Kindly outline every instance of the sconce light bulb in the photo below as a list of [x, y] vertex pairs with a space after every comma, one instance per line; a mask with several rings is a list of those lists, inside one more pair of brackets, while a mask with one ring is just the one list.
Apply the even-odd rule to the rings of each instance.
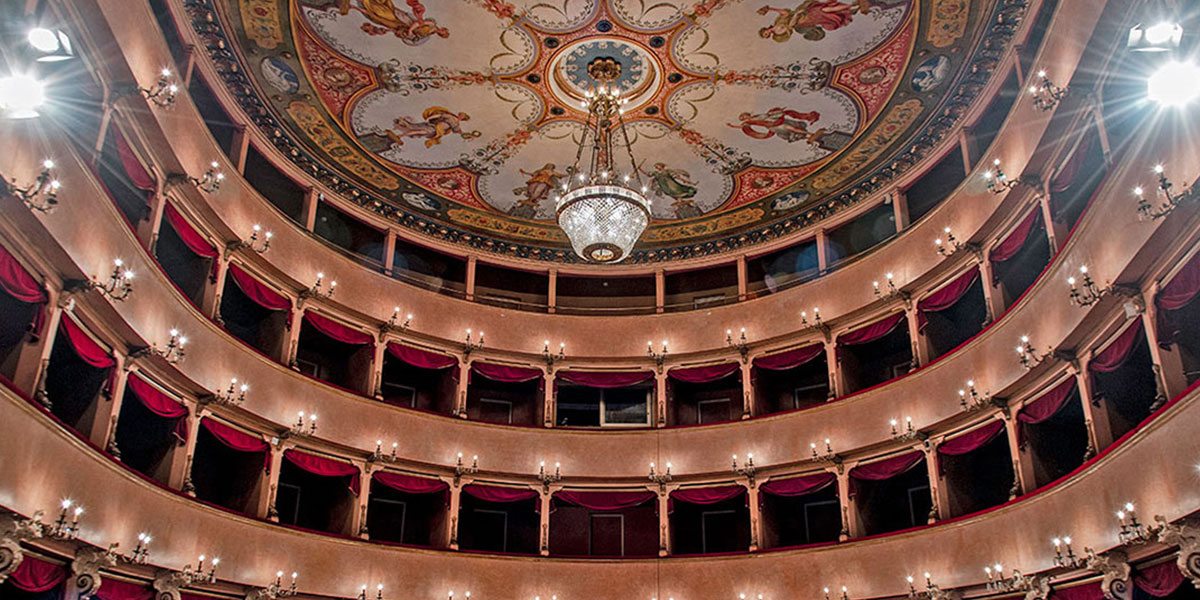
[[1086, 265], [1081, 265], [1079, 271], [1083, 274], [1087, 274], [1088, 272]]
[[276, 576], [278, 577], [276, 578], [284, 576], [283, 575], [283, 571], [277, 571]]
[[72, 501], [71, 499], [67, 498], [68, 499], [63, 499], [61, 503], [62, 508], [65, 509], [70, 508]]
[[169, 335], [173, 337], [178, 336], [180, 332], [176, 329], [172, 329], [170, 330], [169, 331]]
[[325, 275], [324, 274], [323, 272], [318, 272], [317, 274], [317, 278], [319, 279], [323, 279]]
[[1060, 538], [1053, 538], [1052, 540], [1052, 544], [1057, 547], [1061, 545], [1062, 541]]
[[1128, 502], [1124, 505], [1125, 511], [1129, 512], [1133, 512], [1135, 508], [1133, 504]]
[[84, 508], [80, 506], [76, 506], [74, 510], [74, 516], [78, 517], [80, 515], [84, 512]]
[[890, 422], [891, 425], [894, 426], [898, 424], [898, 421], [895, 419], [891, 419]]
[[885, 278], [890, 281], [891, 280], [893, 279], [893, 273], [889, 272], [885, 274]]
[[218, 565], [220, 561], [220, 558], [214, 557], [211, 562], [214, 566]]
[[998, 166], [1000, 165], [1000, 159], [997, 158], [993, 160], [993, 165]]
[[1065, 544], [1070, 545], [1071, 543], [1071, 539], [1068, 535], [1068, 537], [1064, 537], [1063, 540]]
[[672, 467], [672, 463], [668, 461], [666, 464], [667, 469], [670, 470]]
[[1156, 164], [1153, 169], [1156, 174], [1161, 174], [1164, 172], [1164, 168], [1162, 164]]
[[974, 385], [975, 385], [973, 380], [969, 380], [966, 382], [968, 387], [974, 387]]
[[1140, 186], [1138, 186], [1134, 188], [1133, 192], [1135, 195], [1141, 197], [1144, 193], [1144, 189]]

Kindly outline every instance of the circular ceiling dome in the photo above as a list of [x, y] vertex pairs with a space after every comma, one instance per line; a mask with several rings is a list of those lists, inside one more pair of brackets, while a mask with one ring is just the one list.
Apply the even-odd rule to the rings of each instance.
[[781, 4], [724, 0], [566, 0], [560, 3], [494, 0], [432, 3], [420, 0], [223, 0], [218, 32], [236, 48], [241, 65], [223, 58], [214, 61], [228, 82], [250, 81], [231, 90], [283, 155], [333, 191], [397, 223], [444, 239], [542, 260], [576, 261], [555, 219], [552, 190], [570, 164], [586, 114], [580, 102], [588, 88], [587, 66], [599, 58], [611, 58], [622, 66], [618, 84], [631, 101], [625, 117], [639, 168], [648, 181], [653, 219], [628, 262], [650, 262], [715, 253], [786, 235], [863, 199], [921, 158], [951, 126], [981, 86], [954, 84], [965, 70], [984, 77], [996, 64], [990, 57], [972, 61], [975, 46], [1003, 47], [1012, 31], [982, 26], [997, 19], [997, 2], [890, 0], [795, 0]]

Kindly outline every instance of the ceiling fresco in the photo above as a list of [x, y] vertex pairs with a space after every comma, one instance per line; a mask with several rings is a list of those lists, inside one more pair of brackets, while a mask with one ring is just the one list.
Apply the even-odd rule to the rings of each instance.
[[[586, 111], [582, 102], [593, 84], [586, 67], [596, 59], [616, 61], [621, 71], [616, 83], [629, 100], [624, 117], [637, 167], [648, 181], [653, 220], [632, 260], [644, 262], [682, 256], [675, 248], [708, 244], [715, 252], [735, 244], [711, 243], [787, 222], [810, 222], [831, 212], [832, 202], [881, 166], [908, 150], [926, 122], [945, 108], [983, 37], [980, 24], [994, 15], [992, 0], [223, 0], [219, 33], [234, 42], [236, 57], [216, 57], [219, 70], [236, 59], [241, 85], [230, 87], [243, 102], [265, 115], [254, 120], [298, 163], [370, 209], [444, 238], [547, 260], [571, 260], [566, 238], [554, 223], [553, 189], [573, 163]], [[201, 20], [205, 9], [192, 7], [193, 19]], [[215, 34], [209, 19], [202, 34]]]

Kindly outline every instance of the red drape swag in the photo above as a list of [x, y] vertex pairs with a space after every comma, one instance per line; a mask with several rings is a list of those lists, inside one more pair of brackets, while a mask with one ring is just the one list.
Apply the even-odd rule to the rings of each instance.
[[154, 179], [139, 160], [118, 128], [114, 126], [110, 128], [122, 166], [131, 184], [137, 189], [153, 193], [156, 188]]
[[761, 369], [772, 370], [789, 370], [803, 365], [821, 355], [824, 351], [824, 345], [818, 343], [771, 355], [758, 357], [753, 360], [753, 366]]
[[[1005, 427], [1004, 422], [1000, 421], [995, 421], [944, 441], [937, 448], [938, 455], [957, 456], [967, 454], [976, 450], [990, 442], [1003, 432]], [[944, 472], [944, 466], [939, 459], [938, 469], [940, 474]]]
[[655, 374], [651, 371], [619, 372], [591, 372], [569, 371], [559, 371], [556, 375], [560, 380], [578, 385], [596, 388], [617, 388], [626, 387], [642, 383], [653, 378]]
[[989, 254], [989, 259], [993, 264], [1007, 261], [1013, 257], [1024, 245], [1035, 226], [1041, 219], [1041, 209], [1035, 206], [1030, 212], [1013, 230], [1008, 236], [993, 248]]
[[164, 208], [164, 215], [169, 223], [189, 249], [195, 254], [204, 258], [214, 258], [218, 255], [217, 250], [201, 233], [197, 231], [177, 209], [169, 201]]
[[891, 316], [843, 334], [838, 337], [838, 346], [850, 346], [866, 344], [880, 339], [889, 334], [905, 319], [905, 315], [902, 311]]
[[692, 504], [713, 504], [739, 497], [746, 492], [746, 487], [732, 483], [732, 485], [698, 488], [688, 488], [676, 490], [669, 495], [668, 510], [673, 512], [676, 501]]
[[1200, 292], [1200, 253], [1196, 253], [1172, 279], [1161, 288], [1155, 298], [1155, 303], [1158, 308], [1156, 322], [1159, 345], [1166, 347], [1173, 343], [1175, 337], [1178, 333], [1178, 325], [1175, 321], [1175, 316], [1170, 312], [1182, 309], [1194, 300]]
[[95, 596], [101, 600], [151, 600], [154, 596], [154, 591], [150, 586], [107, 578], [103, 578], [101, 585]]
[[101, 369], [106, 369], [115, 366], [115, 360], [107, 351], [91, 338], [75, 320], [68, 315], [64, 315], [60, 322], [60, 332], [64, 335], [79, 357], [90, 366]]
[[8, 581], [21, 590], [34, 593], [46, 592], [56, 587], [65, 581], [67, 577], [67, 569], [59, 565], [26, 555], [13, 573], [8, 576]]
[[1096, 141], [1094, 128], [1087, 128], [1087, 132], [1080, 141], [1075, 150], [1061, 168], [1050, 184], [1050, 191], [1054, 194], [1060, 194], [1070, 189], [1077, 180], [1087, 156], [1091, 149], [1092, 144]]
[[1183, 584], [1184, 578], [1175, 561], [1168, 561], [1145, 569], [1136, 571], [1133, 576], [1133, 582], [1140, 590], [1152, 596], [1160, 598], [1170, 595], [1174, 592]]
[[905, 473], [920, 464], [924, 459], [924, 453], [920, 451], [914, 451], [883, 460], [857, 466], [849, 471], [850, 483], [850, 496], [857, 494], [857, 481], [883, 481]]
[[678, 381], [689, 383], [709, 383], [723, 379], [739, 371], [739, 365], [736, 363], [724, 363], [720, 364], [688, 368], [673, 369], [668, 372], [669, 377]]
[[1123, 366], [1132, 354], [1135, 347], [1140, 340], [1142, 332], [1142, 322], [1139, 318], [1105, 348], [1094, 356], [1089, 363], [1089, 370], [1098, 373], [1106, 373], [1115, 371]]
[[1069, 377], [1061, 383], [1034, 400], [1024, 405], [1017, 414], [1017, 420], [1021, 425], [1018, 430], [1018, 442], [1023, 445], [1026, 434], [1026, 425], [1041, 423], [1052, 417], [1064, 406], [1066, 401], [1074, 390], [1076, 383], [1075, 377]]
[[1105, 598], [1099, 580], [1097, 582], [1069, 587], [1062, 588], [1054, 587], [1049, 597], [1053, 600], [1104, 600]]
[[36, 336], [40, 335], [45, 319], [45, 305], [48, 301], [48, 294], [38, 281], [26, 270], [6, 248], [0, 245], [0, 289], [15, 299], [25, 303], [42, 305], [36, 312], [28, 329]]
[[520, 383], [542, 378], [543, 374], [541, 370], [482, 362], [471, 363], [471, 371], [494, 381], [510, 383]]
[[979, 270], [977, 265], [918, 302], [920, 327], [924, 327], [927, 323], [926, 313], [944, 311], [954, 306], [968, 291], [979, 277]]
[[304, 320], [318, 331], [326, 336], [343, 343], [354, 345], [365, 345], [374, 342], [374, 337], [370, 334], [343, 324], [314, 312], [304, 312]]
[[185, 417], [188, 413], [188, 409], [176, 399], [161, 390], [140, 375], [135, 373], [127, 379], [127, 387], [142, 404], [151, 412], [162, 417], [176, 420], [175, 433], [181, 440], [186, 441], [188, 433], [188, 426]]
[[266, 285], [235, 264], [230, 264], [228, 273], [238, 287], [247, 297], [260, 306], [267, 309], [277, 311], [290, 310], [292, 305], [290, 299]]
[[337, 477], [350, 476], [350, 489], [357, 496], [360, 492], [361, 484], [358, 477], [359, 471], [354, 465], [336, 460], [296, 450], [289, 450], [284, 453], [284, 458], [296, 466], [304, 470], [317, 475], [329, 477]]
[[264, 471], [269, 473], [271, 463], [269, 450], [270, 446], [266, 441], [215, 420], [206, 418], [201, 421], [201, 425], [223, 444], [237, 451], [254, 453], [259, 452], [264, 453]]
[[635, 507], [651, 501], [657, 496], [651, 491], [570, 491], [563, 490], [554, 494], [553, 498], [559, 501], [595, 510], [618, 510]]
[[449, 487], [444, 481], [425, 477], [420, 477], [385, 471], [379, 471], [373, 474], [373, 479], [381, 484], [401, 492], [413, 494], [428, 494], [447, 491]]
[[458, 362], [455, 357], [423, 350], [410, 346], [389, 342], [386, 350], [394, 357], [412, 366], [424, 369], [438, 370], [454, 366]]
[[501, 503], [508, 503], [529, 500], [538, 498], [539, 494], [534, 490], [526, 488], [518, 488], [499, 486], [491, 486], [476, 484], [469, 484], [462, 487], [463, 492], [482, 501]]
[[832, 473], [819, 473], [806, 476], [783, 479], [773, 479], [763, 484], [759, 488], [762, 493], [776, 496], [789, 497], [803, 496], [823, 489], [836, 482], [836, 476]]

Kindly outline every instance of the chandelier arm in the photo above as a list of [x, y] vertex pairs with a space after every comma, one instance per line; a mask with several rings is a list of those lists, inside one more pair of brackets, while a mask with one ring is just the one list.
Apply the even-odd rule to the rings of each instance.
[[631, 144], [622, 113], [618, 110], [618, 125], [622, 133], [623, 138], [626, 145], [627, 152], [631, 165], [631, 170], [639, 188], [645, 187], [641, 177], [641, 171], [636, 162], [633, 154]]
[[578, 174], [582, 157], [583, 149], [587, 141], [587, 136], [591, 129], [591, 122], [592, 114], [590, 110], [589, 110], [588, 114], [577, 150], [577, 152], [572, 169], [571, 175], [575, 175]]

